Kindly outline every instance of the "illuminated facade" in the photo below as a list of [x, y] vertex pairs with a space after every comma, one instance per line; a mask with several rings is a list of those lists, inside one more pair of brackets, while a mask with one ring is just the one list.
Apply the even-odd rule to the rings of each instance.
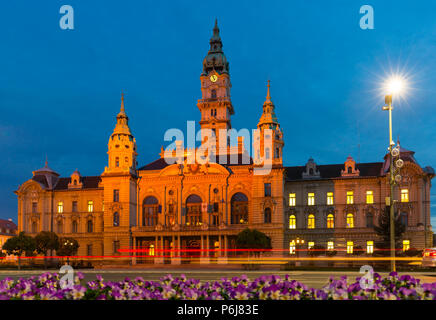
[[[194, 150], [177, 143], [175, 148], [183, 153], [184, 163], [168, 164], [163, 149], [155, 161], [141, 167], [137, 166], [136, 141], [129, 127], [123, 97], [114, 130], [108, 141], [108, 165], [100, 176], [81, 176], [77, 170], [68, 177], [62, 177], [47, 166], [33, 172], [33, 177], [21, 185], [16, 192], [18, 199], [18, 229], [32, 235], [44, 230], [53, 230], [61, 236], [76, 238], [80, 244], [78, 256], [98, 256], [103, 264], [182, 263], [185, 257], [203, 263], [225, 263], [234, 252], [236, 235], [246, 227], [258, 229], [271, 237], [273, 249], [285, 256], [290, 254], [290, 243], [297, 235], [312, 247], [321, 244], [335, 249], [342, 240], [345, 250], [353, 251], [353, 244], [374, 241], [374, 233], [368, 225], [370, 213], [375, 224], [388, 189], [385, 183], [386, 163], [357, 164], [350, 158], [342, 165], [317, 166], [311, 158], [305, 167], [284, 167], [282, 155], [284, 144], [283, 134], [276, 116], [269, 85], [257, 127], [260, 131], [260, 156], [271, 160], [273, 169], [266, 175], [254, 175], [255, 164], [244, 148], [244, 141], [240, 137], [237, 146], [217, 144], [215, 155], [236, 155], [237, 162], [187, 163], [187, 159]], [[216, 23], [210, 41], [210, 49], [203, 62], [203, 71], [200, 77], [202, 97], [196, 105], [201, 113], [200, 127], [217, 133], [221, 129], [231, 129], [231, 117], [234, 113], [230, 92], [231, 87], [229, 64], [223, 52], [218, 27]], [[409, 199], [400, 203], [401, 212], [407, 213], [408, 234], [411, 247], [424, 245], [424, 236], [431, 242], [430, 209], [430, 181], [434, 174], [432, 168], [419, 168], [410, 151], [403, 151], [412, 158], [403, 157], [406, 162], [404, 170], [411, 179], [405, 180], [400, 199]], [[266, 128], [272, 130], [271, 147], [264, 146]], [[130, 258], [132, 250], [140, 257]], [[202, 136], [202, 142], [209, 137]]]

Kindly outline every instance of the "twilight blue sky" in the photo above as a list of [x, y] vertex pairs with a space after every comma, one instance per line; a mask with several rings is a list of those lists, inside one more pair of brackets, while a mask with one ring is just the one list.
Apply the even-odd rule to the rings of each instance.
[[[23, 182], [31, 177], [32, 171], [43, 166], [47, 154], [50, 166], [64, 176], [69, 176], [77, 167], [83, 175], [101, 175], [107, 160], [107, 144], [119, 107], [121, 90], [125, 90], [125, 104], [131, 128], [137, 140], [140, 165], [152, 162], [159, 154], [166, 128], [186, 128], [186, 120], [199, 120], [200, 115], [195, 103], [200, 97], [200, 75], [215, 17], [218, 21], [232, 80], [232, 99], [235, 110], [231, 125], [236, 128], [255, 128], [260, 115], [266, 92], [266, 80], [271, 78], [271, 93], [285, 137], [284, 159], [286, 165], [303, 165], [311, 155], [318, 164], [343, 163], [349, 154], [362, 162], [381, 161], [387, 146], [387, 113], [380, 110], [383, 102], [381, 83], [390, 72], [398, 70], [408, 75], [410, 86], [407, 97], [396, 103], [394, 113], [394, 136], [399, 136], [403, 146], [416, 152], [416, 158], [422, 166], [435, 166], [435, 125], [434, 101], [436, 85], [436, 1], [359, 1], [353, 0], [307, 1], [105, 1], [64, 0], [60, 1], [33, 1], [1, 2], [0, 7], [0, 218], [16, 218], [16, 198], [13, 192]], [[64, 3], [74, 7], [74, 30], [61, 30], [59, 26], [59, 9]], [[359, 8], [366, 3], [374, 7], [375, 30], [361, 30]], [[436, 192], [433, 187], [432, 210], [436, 216]]]

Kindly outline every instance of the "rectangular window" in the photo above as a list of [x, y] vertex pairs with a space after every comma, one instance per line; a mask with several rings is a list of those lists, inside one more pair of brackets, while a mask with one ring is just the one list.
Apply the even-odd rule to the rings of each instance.
[[63, 213], [63, 202], [58, 202], [58, 213]]
[[332, 251], [334, 250], [334, 242], [332, 241], [328, 241], [327, 244], [327, 250]]
[[87, 256], [92, 256], [92, 244], [88, 244], [87, 247]]
[[289, 206], [296, 206], [296, 194], [294, 193], [290, 193], [289, 196]]
[[119, 240], [115, 240], [114, 242], [113, 240], [113, 252], [115, 253], [119, 253], [120, 246], [120, 242]]
[[77, 201], [73, 201], [72, 204], [72, 212], [77, 212]]
[[367, 254], [372, 254], [374, 251], [374, 242], [372, 241], [367, 241]]
[[409, 190], [407, 189], [401, 189], [401, 202], [409, 202]]
[[308, 193], [308, 205], [310, 206], [315, 205], [315, 193]]
[[113, 202], [119, 202], [119, 191], [118, 189], [114, 189], [113, 194]]
[[270, 197], [271, 195], [271, 183], [265, 183], [264, 186], [264, 193], [265, 197]]
[[353, 191], [347, 191], [347, 204], [353, 204], [354, 202], [354, 195]]
[[289, 220], [289, 229], [296, 229], [296, 216], [294, 215], [290, 215]]
[[37, 213], [37, 202], [33, 202], [32, 205], [32, 213]]
[[347, 244], [347, 254], [351, 254], [353, 253], [353, 249], [354, 245], [352, 241], [348, 241]]
[[327, 205], [333, 205], [334, 203], [334, 199], [333, 192], [327, 192]]
[[309, 241], [308, 244], [308, 250], [310, 250], [314, 248], [315, 243], [313, 241]]
[[406, 251], [410, 249], [410, 240], [403, 240], [403, 251]]
[[88, 201], [88, 212], [94, 212], [94, 210], [93, 201]]
[[373, 204], [374, 202], [374, 198], [373, 191], [366, 191], [366, 203], [369, 204]]

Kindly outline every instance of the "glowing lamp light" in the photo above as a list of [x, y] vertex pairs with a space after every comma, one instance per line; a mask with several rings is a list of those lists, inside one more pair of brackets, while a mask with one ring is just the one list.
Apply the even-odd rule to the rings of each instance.
[[402, 78], [398, 77], [394, 77], [389, 80], [387, 85], [388, 93], [391, 94], [399, 94], [404, 88], [404, 81]]

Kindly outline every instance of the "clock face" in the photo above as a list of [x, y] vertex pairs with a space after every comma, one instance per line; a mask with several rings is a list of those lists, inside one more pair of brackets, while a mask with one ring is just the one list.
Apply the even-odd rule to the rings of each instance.
[[216, 82], [218, 78], [217, 75], [216, 76], [215, 74], [211, 76], [210, 79], [212, 82]]

